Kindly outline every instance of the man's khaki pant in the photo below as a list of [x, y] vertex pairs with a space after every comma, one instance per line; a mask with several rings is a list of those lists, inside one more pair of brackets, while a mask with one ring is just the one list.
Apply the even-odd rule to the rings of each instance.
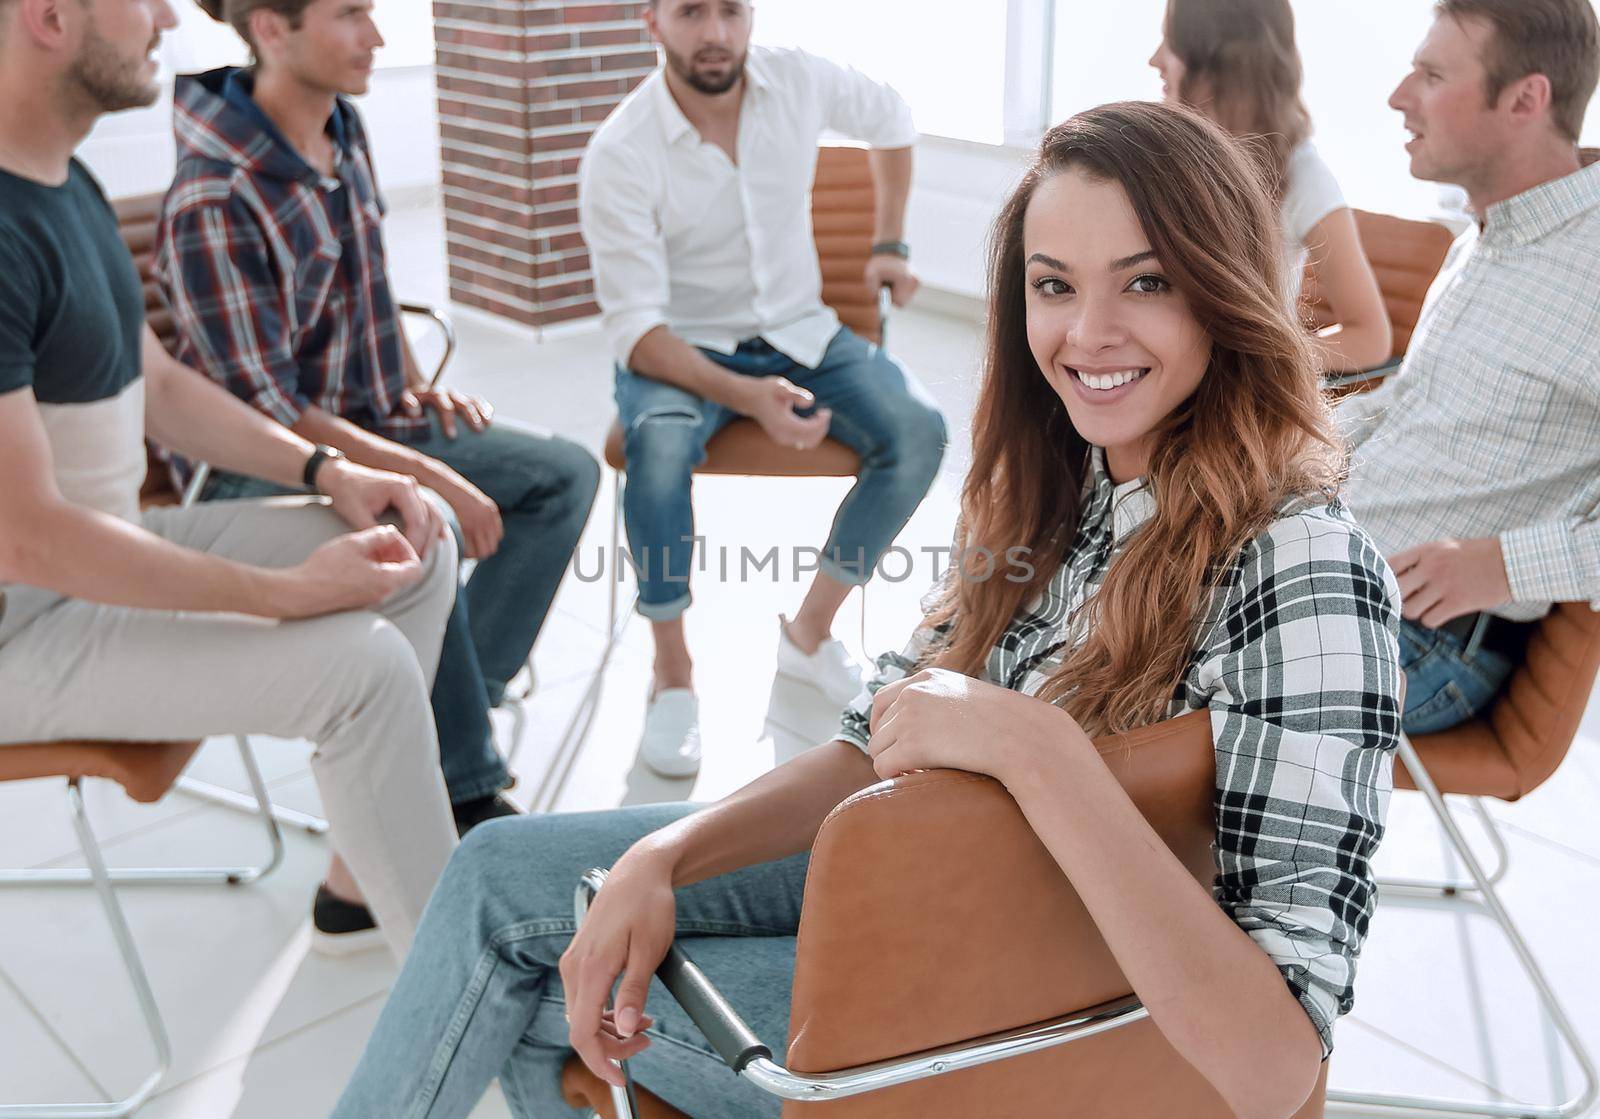
[[[238, 733], [309, 739], [317, 745], [311, 764], [327, 813], [334, 847], [346, 860], [392, 948], [403, 958], [430, 893], [456, 841], [441, 775], [429, 695], [457, 577], [454, 545], [445, 539], [432, 548], [421, 579], [374, 609], [304, 620], [272, 621], [249, 616], [132, 609], [50, 596], [54, 601], [0, 644], [0, 743], [69, 739], [182, 740]], [[295, 497], [149, 510], [143, 521], [148, 529], [176, 544], [266, 568], [291, 566], [349, 527], [320, 499]], [[11, 604], [32, 615], [46, 592], [15, 586], [5, 589]]]

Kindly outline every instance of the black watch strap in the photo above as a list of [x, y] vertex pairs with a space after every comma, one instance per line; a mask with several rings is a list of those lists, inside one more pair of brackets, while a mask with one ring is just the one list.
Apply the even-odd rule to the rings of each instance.
[[315, 481], [318, 471], [324, 462], [337, 459], [344, 458], [343, 454], [335, 448], [320, 444], [315, 446], [305, 465], [302, 476], [302, 482], [307, 489], [320, 493]]

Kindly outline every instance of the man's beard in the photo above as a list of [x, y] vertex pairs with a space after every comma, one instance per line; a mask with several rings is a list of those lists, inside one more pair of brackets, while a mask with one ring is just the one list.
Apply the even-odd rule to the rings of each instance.
[[670, 50], [664, 51], [669, 63], [676, 74], [698, 92], [710, 95], [724, 94], [743, 78], [747, 53], [742, 53], [732, 60], [725, 77], [713, 80], [696, 73], [692, 64]]
[[75, 87], [99, 112], [111, 112], [150, 105], [156, 101], [160, 92], [158, 83], [144, 78], [141, 72], [146, 60], [143, 54], [131, 60], [118, 53], [116, 44], [100, 35], [92, 24], [85, 30], [85, 37], [76, 58], [65, 76], [69, 87]]

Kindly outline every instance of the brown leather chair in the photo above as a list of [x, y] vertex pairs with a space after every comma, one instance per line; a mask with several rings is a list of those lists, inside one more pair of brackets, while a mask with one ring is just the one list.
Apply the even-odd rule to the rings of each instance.
[[[1393, 338], [1391, 358], [1371, 370], [1331, 375], [1325, 380], [1336, 392], [1369, 391], [1395, 368], [1404, 355], [1418, 321], [1424, 299], [1454, 239], [1448, 228], [1435, 222], [1411, 220], [1363, 210], [1352, 211], [1364, 252], [1373, 267], [1391, 324]], [[1308, 323], [1317, 330], [1338, 321], [1318, 286], [1314, 272], [1308, 267], [1301, 297], [1302, 312]]]
[[[1553, 1025], [1564, 1036], [1575, 1057], [1583, 1083], [1565, 1103], [1545, 1107], [1528, 1105], [1517, 1114], [1534, 1118], [1584, 1115], [1598, 1094], [1594, 1061], [1494, 888], [1506, 868], [1506, 847], [1481, 798], [1515, 801], [1535, 789], [1555, 773], [1573, 743], [1600, 672], [1600, 614], [1581, 602], [1557, 604], [1532, 633], [1522, 662], [1485, 715], [1449, 730], [1402, 741], [1395, 777], [1396, 788], [1422, 791], [1469, 877], [1458, 881], [1380, 880], [1380, 894], [1438, 897], [1472, 906], [1495, 921], [1507, 937]], [[1446, 793], [1468, 797], [1499, 856], [1496, 869], [1487, 871], [1464, 838], [1443, 798]], [[1368, 1108], [1403, 1107], [1402, 1100], [1436, 1110], [1445, 1100], [1335, 1091], [1328, 1099]], [[1470, 1101], [1452, 1109], [1452, 1113], [1476, 1113]]]
[[42, 1104], [34, 1106], [10, 1101], [0, 1102], [0, 1113], [11, 1119], [39, 1119], [66, 1114], [71, 1106], [82, 1106], [71, 1114], [92, 1114], [112, 1119], [133, 1115], [155, 1090], [171, 1062], [170, 1042], [146, 974], [113, 887], [114, 881], [131, 879], [128, 871], [108, 870], [84, 808], [80, 784], [90, 776], [117, 781], [134, 801], [150, 804], [165, 795], [200, 745], [196, 742], [114, 743], [106, 742], [55, 742], [0, 745], [0, 782], [57, 777], [65, 778], [72, 818], [87, 865], [83, 870], [0, 871], [0, 885], [88, 882], [94, 886], [117, 945], [157, 1057], [156, 1066], [130, 1095], [112, 1103], [85, 1101], [82, 1105]]
[[[823, 280], [822, 298], [846, 326], [873, 344], [882, 341], [882, 328], [876, 295], [868, 290], [862, 274], [870, 254], [875, 212], [875, 192], [866, 148], [826, 145], [819, 147], [812, 197], [813, 233]], [[799, 451], [772, 441], [755, 421], [743, 418], [731, 422], [708, 443], [705, 462], [696, 468], [696, 474], [803, 477], [852, 477], [860, 467], [855, 451], [830, 438], [814, 449]], [[607, 434], [604, 452], [605, 461], [616, 471], [624, 470], [624, 432], [619, 422], [614, 422]]]
[[[1125, 1119], [1227, 1119], [1232, 1113], [1198, 1072], [1177, 1054], [1145, 1015], [1081, 900], [1002, 786], [990, 779], [956, 771], [929, 771], [877, 785], [846, 800], [823, 824], [813, 851], [798, 939], [787, 1062], [791, 1074], [813, 1076], [902, 1057], [994, 1034], [1090, 1014], [1103, 1030], [1081, 1029], [1070, 1043], [841, 1099], [785, 1104], [785, 1119], [883, 1119], [913, 1115], [926, 1119], [989, 1119], [1064, 1114]], [[1214, 757], [1208, 713], [1196, 712], [1135, 733], [1099, 740], [1100, 753], [1169, 847], [1207, 888], [1214, 879]], [[615, 1119], [607, 1087], [574, 1060], [563, 1077], [569, 1102]], [[1315, 1119], [1323, 1114], [1326, 1068], [1296, 1119]], [[648, 1119], [673, 1119], [681, 1114], [640, 1092], [640, 1114]]]

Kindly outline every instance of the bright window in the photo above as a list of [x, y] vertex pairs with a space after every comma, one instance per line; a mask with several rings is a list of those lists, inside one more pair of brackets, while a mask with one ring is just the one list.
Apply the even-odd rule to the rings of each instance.
[[911, 103], [918, 128], [924, 133], [997, 144], [1003, 135], [1006, 11], [1005, 0], [966, 0], [957, 19], [922, 0], [761, 0], [755, 7], [753, 41], [770, 46], [797, 47], [854, 67], [893, 86]]
[[[1387, 107], [1388, 96], [1409, 69], [1410, 59], [1433, 20], [1433, 0], [1294, 0], [1297, 39], [1305, 70], [1303, 94], [1313, 119], [1315, 143], [1340, 180], [1346, 195], [1354, 206], [1420, 216], [1438, 209], [1439, 187], [1410, 178], [1400, 115]], [[1165, 0], [1122, 0], [1113, 6], [1098, 0], [1057, 0], [1052, 115], [1057, 121], [1092, 105], [1119, 99], [1160, 97], [1159, 80], [1146, 62], [1160, 41]], [[1600, 105], [1594, 105], [1585, 124], [1586, 143], [1600, 143]]]

